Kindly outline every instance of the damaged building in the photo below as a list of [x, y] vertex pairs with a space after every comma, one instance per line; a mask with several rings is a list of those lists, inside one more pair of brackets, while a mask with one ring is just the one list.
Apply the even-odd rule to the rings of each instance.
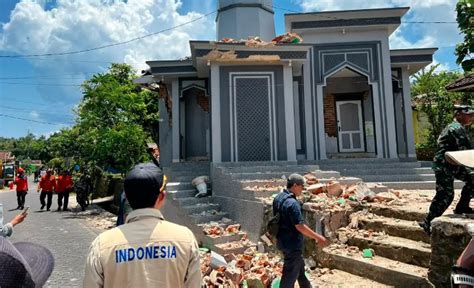
[[435, 49], [414, 49], [392, 50], [389, 45], [389, 37], [400, 25], [402, 17], [409, 11], [408, 7], [343, 11], [285, 14], [286, 35], [297, 35], [283, 41], [275, 35], [274, 13], [272, 0], [241, 1], [237, 0], [220, 0], [218, 4], [216, 41], [189, 41], [191, 56], [183, 60], [146, 61], [150, 68], [147, 74], [137, 81], [144, 83], [158, 83], [165, 87], [168, 100], [160, 101], [160, 111], [164, 121], [160, 125], [161, 164], [165, 167], [175, 162], [194, 161], [227, 162], [319, 160], [353, 156], [371, 158], [414, 158], [415, 154], [411, 109], [409, 76], [431, 63]]

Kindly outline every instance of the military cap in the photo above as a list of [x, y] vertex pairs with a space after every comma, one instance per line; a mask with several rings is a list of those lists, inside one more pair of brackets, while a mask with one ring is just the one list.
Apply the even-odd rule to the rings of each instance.
[[454, 109], [456, 112], [460, 112], [466, 114], [470, 114], [474, 113], [474, 111], [471, 107], [470, 105], [454, 105]]

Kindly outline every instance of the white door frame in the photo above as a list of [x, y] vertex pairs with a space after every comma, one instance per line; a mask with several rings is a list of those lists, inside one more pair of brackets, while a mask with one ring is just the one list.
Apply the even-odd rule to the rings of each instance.
[[[362, 120], [362, 100], [353, 100], [351, 101], [336, 101], [336, 115], [338, 135], [338, 144], [339, 152], [365, 152], [364, 134], [364, 130]], [[344, 104], [349, 104], [347, 103], [356, 104], [358, 108], [359, 124], [359, 130], [349, 131], [340, 131], [340, 116], [339, 118], [340, 112], [340, 106]], [[342, 146], [342, 134], [350, 134], [350, 144], [351, 148], [345, 150]], [[352, 137], [353, 134], [360, 134], [361, 148], [353, 148], [353, 144]]]

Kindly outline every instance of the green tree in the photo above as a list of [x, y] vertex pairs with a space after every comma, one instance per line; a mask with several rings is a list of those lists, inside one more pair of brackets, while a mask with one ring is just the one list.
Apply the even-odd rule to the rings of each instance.
[[459, 0], [456, 6], [457, 18], [458, 26], [462, 34], [464, 34], [464, 38], [463, 42], [457, 45], [455, 51], [457, 58], [456, 62], [463, 67], [463, 70], [467, 72], [474, 70], [474, 60], [472, 56], [474, 53], [474, 0]]
[[157, 142], [157, 131], [159, 116], [157, 97], [155, 93], [142, 89], [133, 83], [136, 74], [128, 64], [112, 64], [107, 73], [93, 75], [91, 79], [84, 82], [82, 86], [83, 92], [83, 98], [76, 111], [77, 115], [77, 140], [80, 144], [78, 149], [86, 162], [91, 162], [103, 168], [113, 168], [124, 172], [137, 163], [147, 158], [145, 144], [151, 137]]
[[446, 91], [445, 86], [460, 77], [460, 74], [455, 72], [442, 71], [438, 73], [434, 72], [439, 65], [433, 65], [432, 67], [426, 68], [414, 75], [411, 89], [414, 99], [413, 99], [419, 109], [426, 114], [429, 122], [431, 126], [428, 132], [428, 137], [426, 145], [430, 147], [436, 147], [436, 141], [443, 128], [453, 120], [453, 105], [458, 101], [462, 101], [464, 93], [448, 92]]

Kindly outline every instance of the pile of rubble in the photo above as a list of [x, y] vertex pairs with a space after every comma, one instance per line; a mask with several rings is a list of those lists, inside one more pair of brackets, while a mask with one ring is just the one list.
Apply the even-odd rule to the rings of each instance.
[[[231, 235], [239, 233], [244, 233], [240, 231], [240, 224], [228, 224], [232, 220], [225, 218], [219, 222], [211, 222], [203, 225], [203, 231], [205, 235], [209, 235], [211, 237], [215, 237]], [[226, 221], [229, 220], [229, 222]]]
[[231, 288], [244, 287], [269, 287], [273, 281], [281, 276], [283, 267], [283, 263], [278, 256], [266, 253], [258, 253], [255, 248], [249, 248], [242, 254], [235, 255], [231, 254], [222, 257], [221, 255], [203, 250], [201, 253], [201, 271], [203, 276], [203, 287], [227, 287]]
[[249, 47], [258, 48], [271, 47], [277, 44], [298, 44], [303, 42], [303, 38], [299, 34], [291, 32], [287, 32], [283, 34], [276, 37], [270, 41], [263, 41], [260, 37], [256, 36], [251, 36], [246, 39], [237, 40], [230, 38], [224, 38], [219, 41], [221, 43], [225, 43], [236, 44], [243, 43]]

